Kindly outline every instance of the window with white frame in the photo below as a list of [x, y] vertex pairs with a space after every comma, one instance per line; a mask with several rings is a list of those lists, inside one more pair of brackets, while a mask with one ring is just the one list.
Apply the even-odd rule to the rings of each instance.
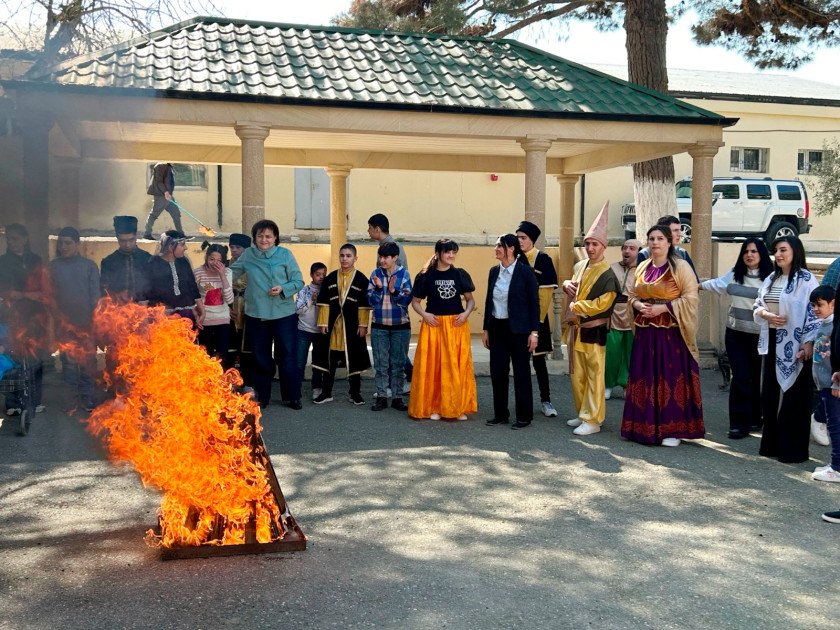
[[[176, 190], [207, 190], [207, 179], [206, 166], [201, 164], [191, 164], [173, 163], [174, 179]], [[149, 163], [147, 169], [147, 179], [151, 178], [154, 167], [154, 163]]]
[[823, 150], [799, 150], [797, 158], [797, 170], [798, 174], [809, 174], [819, 167], [823, 159]]
[[765, 148], [743, 147], [732, 147], [730, 151], [730, 172], [747, 172], [766, 173], [768, 169], [768, 163], [769, 149]]

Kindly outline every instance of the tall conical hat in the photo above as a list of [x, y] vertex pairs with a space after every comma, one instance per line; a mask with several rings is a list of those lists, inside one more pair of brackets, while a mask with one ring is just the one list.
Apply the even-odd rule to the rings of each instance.
[[603, 206], [599, 214], [589, 229], [584, 238], [584, 242], [588, 239], [594, 239], [601, 243], [606, 247], [607, 245], [607, 231], [608, 221], [609, 199]]

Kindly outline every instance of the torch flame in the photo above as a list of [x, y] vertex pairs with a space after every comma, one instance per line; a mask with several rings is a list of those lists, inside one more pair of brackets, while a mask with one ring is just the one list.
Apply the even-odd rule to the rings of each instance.
[[150, 308], [131, 303], [120, 305], [104, 297], [93, 316], [96, 333], [110, 340], [117, 368], [105, 377], [117, 392], [116, 399], [99, 406], [86, 421], [88, 430], [103, 440], [112, 459], [131, 462], [145, 485], [163, 490], [164, 496], [159, 512], [161, 534], [147, 533], [147, 543], [166, 547], [211, 544], [242, 544], [246, 538], [246, 530], [256, 524], [256, 541], [265, 543], [283, 537], [282, 514], [271, 491], [265, 465], [255, 454], [255, 437], [261, 430], [259, 405], [248, 396], [235, 393], [234, 388], [243, 382], [236, 370], [223, 371], [220, 364], [195, 343], [195, 333], [186, 319], [166, 316], [162, 307]]
[[216, 233], [211, 229], [203, 225], [200, 225], [198, 229], [201, 233], [209, 237], [215, 237]]

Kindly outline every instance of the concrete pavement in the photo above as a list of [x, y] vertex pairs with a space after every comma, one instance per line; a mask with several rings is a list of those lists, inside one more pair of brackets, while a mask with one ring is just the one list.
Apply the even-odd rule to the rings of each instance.
[[[489, 378], [478, 378], [480, 413], [462, 423], [414, 421], [392, 410], [376, 413], [344, 402], [344, 381], [336, 384], [336, 402], [295, 412], [272, 404], [264, 420], [266, 442], [291, 509], [310, 542], [304, 553], [166, 562], [142, 542], [143, 532], [154, 524], [158, 495], [142, 486], [129, 466], [114, 467], [75, 419], [57, 411], [54, 395], [26, 438], [16, 437], [10, 424], [0, 427], [0, 622], [1, 630], [64, 628], [493, 628], [823, 628], [840, 615], [835, 573], [840, 527], [820, 521], [821, 511], [840, 508], [840, 485], [810, 481], [810, 470], [826, 462], [829, 449], [811, 444], [812, 462], [790, 466], [757, 456], [758, 438], [727, 441], [726, 394], [718, 392], [719, 374], [702, 372], [707, 438], [669, 449], [626, 442], [617, 434], [623, 400], [610, 400], [602, 434], [575, 438], [563, 420], [574, 414], [567, 375], [551, 377], [560, 418], [539, 418], [525, 431], [483, 425], [491, 407]], [[363, 381], [363, 394], [372, 399], [372, 381]], [[56, 374], [48, 377], [48, 392], [58, 388]]]

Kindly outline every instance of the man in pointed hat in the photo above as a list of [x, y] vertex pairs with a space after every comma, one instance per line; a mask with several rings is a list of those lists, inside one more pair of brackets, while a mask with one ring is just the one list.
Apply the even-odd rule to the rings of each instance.
[[545, 253], [538, 250], [535, 245], [541, 233], [540, 228], [530, 221], [522, 221], [516, 229], [516, 235], [519, 241], [521, 250], [526, 256], [537, 277], [539, 289], [539, 305], [540, 327], [537, 347], [531, 355], [540, 393], [542, 413], [547, 417], [557, 417], [557, 410], [552, 406], [548, 373], [545, 356], [553, 351], [552, 334], [550, 324], [549, 312], [553, 303], [553, 294], [558, 285], [557, 275], [552, 259]]
[[118, 243], [118, 249], [103, 259], [101, 263], [100, 281], [103, 292], [109, 294], [112, 298], [125, 301], [138, 301], [142, 300], [146, 290], [147, 279], [146, 270], [151, 254], [139, 248], [137, 244], [137, 230], [138, 220], [132, 216], [115, 216], [113, 220], [115, 233]]
[[608, 201], [583, 239], [588, 259], [579, 262], [575, 265], [572, 279], [564, 282], [563, 287], [568, 299], [565, 321], [569, 326], [566, 331], [566, 339], [569, 352], [570, 372], [577, 415], [567, 422], [569, 426], [575, 427], [574, 435], [587, 435], [598, 433], [605, 416], [604, 376], [605, 372], [605, 349], [609, 324], [615, 300], [621, 291], [618, 280], [603, 256], [607, 246]]

